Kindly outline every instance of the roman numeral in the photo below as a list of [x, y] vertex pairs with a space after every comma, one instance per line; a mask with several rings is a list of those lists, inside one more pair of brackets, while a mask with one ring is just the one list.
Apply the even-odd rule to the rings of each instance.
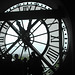
[[4, 37], [0, 37], [0, 42], [3, 42], [4, 41]]
[[25, 7], [23, 7], [23, 11], [30, 11], [32, 7], [31, 6], [27, 7], [29, 6]]
[[3, 51], [1, 52], [5, 52], [5, 47], [4, 47], [0, 49]]
[[35, 11], [37, 7], [37, 3], [34, 8]]
[[59, 42], [59, 38], [60, 37], [56, 36], [51, 35], [51, 42]]
[[27, 7], [23, 7], [23, 11], [26, 11], [27, 9]]
[[30, 7], [28, 7], [29, 12], [30, 11], [32, 7], [31, 5]]
[[8, 29], [10, 27], [8, 25], [4, 25], [3, 27], [4, 29]]
[[0, 24], [0, 28], [2, 24], [2, 23], [1, 21]]
[[54, 63], [56, 60], [59, 54], [58, 52], [51, 48], [49, 48], [46, 55], [51, 62]]
[[4, 21], [1, 26], [0, 28], [0, 32], [1, 30], [5, 24], [7, 22], [5, 21]]
[[56, 26], [58, 23], [57, 19], [54, 19], [52, 23], [47, 24], [49, 28], [53, 25], [55, 24]]
[[57, 30], [49, 31], [51, 33], [59, 31], [59, 29], [55, 29]]

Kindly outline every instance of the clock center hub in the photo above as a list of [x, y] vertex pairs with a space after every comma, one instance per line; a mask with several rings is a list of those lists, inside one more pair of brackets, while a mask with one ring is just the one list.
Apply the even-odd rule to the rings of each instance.
[[25, 41], [24, 40], [24, 39], [27, 40], [27, 41], [32, 43], [33, 45], [34, 41], [34, 37], [33, 33], [29, 32], [31, 33], [24, 32], [26, 33], [22, 34], [22, 42], [26, 45]]

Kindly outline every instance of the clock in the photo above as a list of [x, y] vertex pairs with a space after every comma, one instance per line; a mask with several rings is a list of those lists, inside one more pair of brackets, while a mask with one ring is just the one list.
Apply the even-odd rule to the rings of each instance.
[[[45, 18], [39, 19], [35, 18], [37, 19], [24, 19], [4, 21], [0, 21], [0, 49], [1, 47], [0, 55], [2, 55], [2, 57], [5, 57], [6, 54], [12, 54], [14, 56], [16, 54], [18, 54], [20, 59], [23, 59], [23, 57], [27, 57], [27, 58], [32, 54], [30, 53], [35, 52], [37, 56], [39, 56], [40, 57], [44, 67], [44, 73], [42, 74], [47, 75], [51, 75], [60, 67], [62, 62], [64, 62], [65, 59], [68, 51], [68, 30], [64, 20], [61, 18]], [[53, 8], [42, 3], [36, 2], [23, 2], [18, 4], [17, 4], [7, 9], [4, 13], [15, 12], [28, 11], [26, 12], [30, 11], [32, 11], [51, 10], [49, 11], [55, 10]], [[42, 12], [41, 16], [43, 14]]]

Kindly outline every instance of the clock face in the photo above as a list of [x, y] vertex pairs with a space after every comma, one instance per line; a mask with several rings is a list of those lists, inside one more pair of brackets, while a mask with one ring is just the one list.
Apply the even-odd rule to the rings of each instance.
[[[61, 19], [61, 26], [62, 30], [59, 29], [59, 20], [54, 18], [47, 18], [49, 19], [45, 18], [47, 19], [32, 19], [16, 20], [11, 20], [7, 22], [8, 21], [0, 21], [0, 49], [1, 47], [0, 55], [11, 54], [14, 56], [15, 54], [19, 54], [20, 59], [23, 59], [23, 57], [27, 57], [28, 58], [33, 51], [35, 52], [37, 56], [41, 56], [42, 57], [41, 59], [43, 64], [45, 68], [44, 70], [44, 74], [48, 75], [52, 75], [53, 73], [53, 69], [57, 69], [59, 68], [60, 49], [59, 45], [60, 41], [59, 37], [60, 38], [59, 34], [61, 30], [62, 34], [61, 33], [62, 37], [62, 50], [61, 50], [63, 54], [62, 56], [62, 60], [64, 60], [65, 59], [68, 46], [68, 34], [66, 25], [63, 19]], [[22, 2], [24, 3], [20, 3], [13, 6], [6, 10], [5, 13], [11, 12], [22, 11], [29, 11], [40, 10], [38, 11], [43, 10], [52, 10], [54, 9], [44, 4], [36, 2]], [[52, 69], [51, 67], [50, 69], [50, 66], [54, 68]]]

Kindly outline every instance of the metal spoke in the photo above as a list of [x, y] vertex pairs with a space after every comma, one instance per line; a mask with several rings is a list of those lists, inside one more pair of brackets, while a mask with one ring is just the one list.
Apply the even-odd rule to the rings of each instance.
[[[21, 20], [23, 28], [24, 28], [23, 20]], [[20, 8], [21, 7], [18, 7], [19, 11], [21, 11]]]
[[59, 23], [54, 21], [57, 19], [54, 19], [52, 23], [48, 24], [46, 24], [46, 22], [42, 19], [41, 18], [42, 23], [47, 26], [50, 25], [49, 28], [54, 24]]
[[59, 29], [55, 29], [57, 30], [50, 31], [50, 33], [54, 32], [59, 31]]
[[27, 29], [29, 29], [31, 25], [32, 19], [29, 19], [29, 21]]
[[[32, 31], [30, 35], [36, 31], [42, 24], [44, 22], [41, 22], [41, 23], [33, 32]], [[47, 19], [43, 20], [44, 21]]]
[[12, 54], [19, 48], [22, 43], [20, 44], [19, 45], [11, 54]]
[[12, 43], [4, 44], [6, 45], [1, 45], [0, 47], [9, 45], [14, 43], [13, 41]]
[[29, 34], [30, 30], [32, 19], [29, 19], [29, 21], [27, 29], [27, 30]]
[[49, 46], [54, 47], [59, 49], [59, 47], [53, 45], [49, 45]]
[[39, 20], [38, 19], [26, 30], [29, 31], [33, 28], [32, 27], [36, 26], [35, 25], [35, 23], [36, 25]]
[[18, 30], [11, 22], [7, 21], [7, 22], [14, 31], [20, 36], [20, 32]]
[[19, 37], [18, 36], [6, 33], [2, 32], [1, 33], [8, 35], [15, 37]]
[[[44, 45], [48, 45], [42, 42], [36, 41], [35, 41], [33, 42], [39, 43]], [[31, 41], [33, 41], [32, 39]]]
[[59, 23], [57, 22], [53, 22], [49, 24], [46, 25], [49, 25], [49, 29], [53, 24]]
[[1, 30], [5, 24], [7, 22], [5, 21], [4, 21], [1, 26], [0, 28], [0, 32]]
[[21, 20], [23, 28], [24, 28], [23, 20]]
[[18, 38], [7, 50], [4, 54], [6, 54], [16, 45], [19, 40], [20, 42], [20, 38]]
[[30, 35], [34, 33], [42, 24], [42, 22], [33, 32], [32, 31]]
[[[47, 33], [48, 32], [37, 35], [33, 36], [36, 37], [41, 36], [47, 34]], [[34, 37], [29, 37], [32, 38]]]
[[24, 47], [23, 48], [21, 53], [20, 60], [22, 58]]
[[30, 57], [30, 51], [28, 46], [28, 51]]

